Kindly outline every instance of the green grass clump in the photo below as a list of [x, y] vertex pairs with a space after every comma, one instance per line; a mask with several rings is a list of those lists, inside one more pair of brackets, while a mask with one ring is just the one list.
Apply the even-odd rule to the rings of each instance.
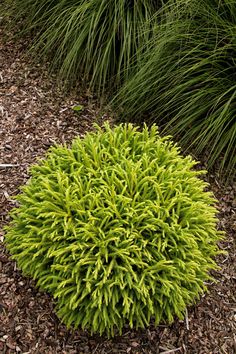
[[8, 4], [8, 12], [13, 16], [12, 25], [15, 26], [16, 22], [23, 18], [23, 24], [25, 32], [36, 30], [33, 43], [33, 49], [36, 50], [37, 55], [42, 54], [50, 55], [52, 64], [64, 79], [68, 79], [68, 84], [74, 82], [82, 77], [89, 81], [91, 88], [102, 89], [106, 86], [113, 87], [119, 83], [122, 76], [126, 76], [129, 71], [131, 62], [135, 60], [137, 49], [148, 40], [150, 33], [145, 26], [151, 29], [153, 24], [151, 18], [162, 6], [165, 0], [76, 0], [5, 0]]
[[148, 44], [149, 51], [144, 51], [135, 69], [136, 73], [127, 81], [116, 98], [117, 107], [124, 107], [124, 113], [128, 118], [132, 115], [135, 121], [149, 119], [164, 127], [164, 132], [174, 135], [184, 148], [191, 148], [197, 155], [208, 154], [208, 168], [219, 166], [222, 177], [235, 177], [236, 165], [236, 67], [235, 63], [236, 49], [236, 1], [200, 1], [190, 0], [179, 18], [158, 28]]
[[82, 139], [77, 137], [72, 143], [71, 149], [65, 146], [56, 146], [51, 149], [46, 158], [31, 168], [31, 178], [17, 197], [20, 206], [11, 213], [12, 219], [5, 235], [7, 247], [23, 272], [36, 280], [39, 287], [51, 293], [57, 301], [56, 311], [60, 319], [68, 326], [87, 328], [89, 331], [114, 335], [116, 328], [120, 333], [125, 324], [138, 328], [147, 326], [153, 316], [157, 326], [160, 321], [172, 322], [176, 314], [181, 319], [187, 305], [191, 304], [206, 290], [205, 281], [210, 279], [209, 270], [217, 268], [213, 257], [220, 252], [216, 244], [222, 237], [221, 232], [216, 230], [216, 210], [213, 205], [215, 201], [211, 193], [205, 191], [206, 183], [197, 177], [203, 173], [192, 169], [196, 163], [190, 156], [182, 157], [178, 149], [167, 137], [161, 138], [156, 126], [139, 130], [131, 125], [121, 125], [111, 129], [107, 123], [104, 130], [99, 128], [93, 133], [89, 133]]

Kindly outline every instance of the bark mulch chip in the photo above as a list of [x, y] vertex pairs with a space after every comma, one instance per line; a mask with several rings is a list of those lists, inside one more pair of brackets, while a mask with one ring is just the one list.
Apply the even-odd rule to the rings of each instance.
[[[37, 289], [33, 281], [23, 276], [9, 256], [4, 246], [4, 233], [0, 230], [0, 353], [88, 354], [128, 353], [133, 354], [171, 353], [204, 354], [236, 354], [236, 224], [236, 185], [225, 187], [218, 182], [213, 174], [210, 178], [211, 188], [218, 199], [220, 227], [227, 231], [227, 237], [221, 246], [228, 251], [227, 255], [219, 257], [218, 262], [221, 269], [214, 273], [216, 283], [208, 285], [209, 293], [203, 296], [196, 306], [189, 308], [184, 321], [177, 320], [170, 326], [160, 325], [157, 329], [151, 324], [147, 330], [131, 330], [127, 327], [123, 334], [112, 339], [95, 335], [91, 336], [85, 331], [69, 331], [60, 323], [55, 314], [53, 301], [51, 297]], [[19, 190], [19, 186], [25, 183], [28, 177], [27, 169], [38, 158], [42, 157], [49, 147], [55, 143], [70, 142], [75, 135], [83, 135], [92, 128], [92, 123], [96, 121], [100, 123], [109, 117], [99, 114], [100, 110], [94, 99], [88, 95], [63, 94], [56, 84], [56, 78], [48, 74], [46, 65], [36, 64], [21, 54], [25, 47], [23, 41], [14, 42], [9, 35], [5, 41], [6, 33], [0, 25], [0, 227], [9, 221], [8, 211], [16, 204], [12, 198]], [[77, 104], [82, 104], [85, 109], [78, 114], [70, 108]]]

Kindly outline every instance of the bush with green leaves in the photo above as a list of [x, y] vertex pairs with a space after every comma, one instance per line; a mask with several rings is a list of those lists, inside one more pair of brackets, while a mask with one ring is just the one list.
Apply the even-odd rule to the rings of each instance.
[[12, 219], [6, 230], [6, 243], [9, 250], [23, 272], [36, 280], [39, 287], [52, 294], [56, 301], [56, 310], [59, 317], [67, 326], [81, 327], [93, 332], [105, 333], [113, 335], [127, 324], [131, 327], [144, 328], [154, 318], [156, 326], [161, 322], [173, 322], [175, 315], [182, 319], [187, 305], [192, 304], [206, 289], [205, 282], [211, 278], [209, 271], [217, 267], [214, 258], [220, 252], [217, 243], [223, 236], [217, 229], [215, 201], [211, 193], [205, 190], [207, 183], [198, 177], [204, 172], [193, 169], [196, 163], [190, 156], [182, 157], [177, 147], [170, 141], [169, 137], [160, 137], [157, 127], [139, 129], [130, 124], [120, 125], [112, 129], [107, 123], [103, 129], [98, 127], [95, 131], [73, 141], [71, 147], [63, 146], [52, 147], [46, 158], [31, 168], [31, 178], [17, 197], [20, 206], [11, 212]]
[[114, 102], [116, 107], [123, 107], [124, 116], [129, 120], [132, 115], [135, 122], [149, 120], [163, 127], [165, 133], [174, 135], [183, 148], [190, 148], [199, 156], [203, 154], [207, 155], [208, 168], [218, 166], [222, 177], [236, 177], [236, 88], [235, 80], [236, 70], [235, 60], [236, 52], [236, 1], [229, 0], [217, 1], [207, 1], [191, 0], [183, 8], [180, 16], [171, 17], [172, 21], [158, 27], [148, 44], [148, 50], [144, 50], [132, 72], [136, 72], [125, 83]]
[[[25, 32], [36, 30], [33, 43], [33, 48], [37, 54], [49, 54], [54, 68], [59, 70], [60, 75], [71, 83], [83, 77], [90, 83], [90, 87], [103, 88], [108, 85], [112, 87], [120, 81], [121, 76], [126, 76], [129, 71], [131, 62], [135, 59], [137, 49], [146, 42], [150, 35], [149, 31], [143, 29], [147, 24], [152, 27], [151, 17], [168, 1], [164, 0], [66, 0], [4, 0], [8, 5], [8, 13], [13, 16], [12, 25], [14, 26], [22, 17]], [[169, 0], [170, 3], [177, 0]]]

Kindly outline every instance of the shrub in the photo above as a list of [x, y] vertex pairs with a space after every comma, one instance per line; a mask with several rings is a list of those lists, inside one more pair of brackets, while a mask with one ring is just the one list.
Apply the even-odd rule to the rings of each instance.
[[90, 87], [102, 88], [110, 83], [111, 88], [120, 81], [120, 76], [128, 73], [131, 62], [135, 57], [137, 50], [148, 39], [150, 32], [143, 29], [147, 23], [152, 27], [151, 18], [161, 7], [165, 0], [140, 0], [136, 1], [124, 0], [61, 0], [57, 1], [49, 0], [15, 0], [10, 2], [9, 10], [15, 19], [12, 23], [14, 27], [19, 18], [23, 17], [25, 32], [37, 29], [33, 44], [37, 54], [49, 54], [54, 68], [58, 69], [62, 77], [74, 82], [79, 78], [84, 77], [90, 82]]
[[31, 168], [31, 178], [17, 198], [20, 206], [12, 211], [12, 222], [7, 228], [6, 239], [7, 247], [23, 272], [37, 280], [37, 285], [52, 294], [57, 301], [56, 311], [61, 320], [68, 326], [87, 328], [91, 331], [113, 335], [116, 328], [120, 333], [125, 324], [143, 328], [149, 324], [151, 317], [154, 317], [156, 325], [161, 321], [172, 322], [175, 315], [182, 319], [185, 308], [196, 299], [206, 290], [205, 281], [210, 278], [209, 270], [217, 267], [212, 257], [219, 253], [217, 242], [221, 237], [221, 233], [216, 230], [216, 210], [213, 205], [215, 201], [210, 192], [204, 191], [207, 184], [197, 177], [203, 173], [192, 169], [195, 163], [190, 156], [184, 158], [179, 154], [179, 150], [167, 137], [161, 138], [155, 125], [149, 131], [146, 126], [140, 131], [131, 125], [121, 125], [111, 129], [107, 123], [104, 131], [99, 127], [95, 133], [88, 133], [83, 140], [77, 137], [72, 143], [71, 149], [65, 146], [54, 146], [44, 160]]
[[136, 73], [124, 85], [115, 100], [116, 106], [122, 106], [129, 120], [132, 115], [136, 121], [150, 120], [165, 128], [164, 132], [175, 136], [184, 148], [191, 148], [198, 156], [202, 154], [207, 155], [208, 167], [219, 166], [222, 177], [235, 177], [236, 165], [236, 89], [235, 80], [236, 70], [234, 58], [236, 54], [235, 30], [236, 26], [236, 2], [227, 0], [204, 2], [191, 0], [179, 18], [158, 28], [155, 35], [150, 39], [149, 52], [144, 50], [134, 70]]

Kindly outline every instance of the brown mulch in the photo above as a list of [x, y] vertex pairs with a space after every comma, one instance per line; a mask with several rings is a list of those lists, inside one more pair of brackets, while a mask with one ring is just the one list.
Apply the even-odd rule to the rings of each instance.
[[[214, 354], [231, 354], [236, 353], [236, 198], [236, 185], [222, 186], [214, 175], [210, 176], [211, 188], [218, 199], [220, 227], [227, 231], [227, 237], [221, 246], [228, 251], [228, 255], [219, 257], [220, 271], [214, 273], [216, 280], [216, 284], [209, 284], [209, 292], [193, 307], [189, 308], [184, 321], [177, 320], [170, 326], [161, 325], [156, 329], [153, 324], [146, 330], [131, 330], [127, 327], [123, 334], [112, 339], [97, 336], [91, 336], [85, 331], [76, 331], [68, 330], [60, 323], [55, 314], [53, 299], [46, 294], [38, 291], [33, 281], [23, 276], [4, 248], [4, 233], [0, 230], [0, 353], [27, 353], [96, 354], [119, 353], [142, 354], [161, 353]], [[89, 94], [77, 95], [73, 93], [66, 95], [56, 86], [56, 78], [48, 74], [46, 66], [34, 63], [21, 54], [24, 49], [24, 41], [14, 42], [0, 26], [0, 164], [16, 164], [17, 166], [0, 169], [0, 221], [1, 227], [9, 221], [8, 212], [14, 205], [12, 198], [19, 190], [19, 186], [25, 183], [28, 177], [27, 168], [54, 143], [69, 142], [75, 135], [82, 135], [90, 129], [94, 121], [101, 122], [108, 117], [101, 114], [95, 100]], [[85, 109], [77, 115], [71, 108], [76, 104], [82, 104]]]

